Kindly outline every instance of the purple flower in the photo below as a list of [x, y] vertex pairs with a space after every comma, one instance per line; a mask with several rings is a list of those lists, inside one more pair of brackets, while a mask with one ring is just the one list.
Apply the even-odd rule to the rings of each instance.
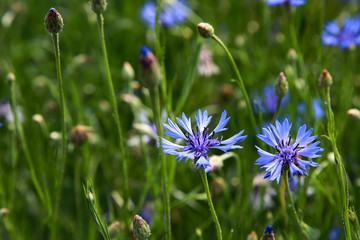
[[351, 46], [355, 46], [360, 44], [360, 15], [352, 18], [347, 18], [342, 22], [342, 26], [340, 28], [335, 21], [329, 21], [325, 26], [321, 36], [324, 45], [333, 46], [337, 46], [346, 49], [350, 48]]
[[320, 165], [317, 162], [302, 160], [301, 157], [315, 158], [321, 156], [317, 154], [325, 149], [318, 147], [319, 141], [312, 143], [318, 136], [310, 136], [313, 130], [312, 128], [306, 132], [306, 126], [305, 124], [299, 129], [295, 140], [293, 140], [289, 134], [291, 126], [286, 118], [281, 125], [279, 121], [277, 121], [275, 126], [271, 124], [269, 128], [263, 128], [263, 135], [260, 134], [256, 136], [264, 142], [278, 151], [274, 154], [270, 153], [263, 150], [257, 146], [256, 147], [260, 156], [256, 161], [255, 165], [263, 165], [260, 169], [266, 168], [267, 173], [264, 178], [270, 177], [270, 182], [277, 178], [277, 184], [280, 181], [282, 169], [286, 166], [289, 170], [290, 176], [292, 179], [294, 174], [301, 174], [307, 176], [306, 170], [311, 166], [315, 167]]
[[[181, 23], [185, 21], [186, 17], [188, 16], [188, 12], [187, 8], [185, 4], [182, 0], [176, 0], [172, 1], [165, 1], [161, 8], [160, 17], [159, 15], [160, 24], [166, 27], [172, 27]], [[154, 2], [147, 2], [142, 6], [140, 15], [145, 22], [149, 28], [154, 28], [155, 24], [156, 13], [157, 7]]]
[[194, 159], [194, 163], [198, 169], [202, 166], [205, 170], [207, 166], [211, 167], [208, 158], [208, 152], [210, 148], [215, 148], [226, 152], [231, 149], [242, 148], [241, 146], [235, 144], [244, 140], [248, 136], [242, 136], [243, 131], [226, 140], [219, 139], [213, 137], [217, 133], [226, 130], [225, 126], [231, 117], [226, 118], [226, 111], [223, 111], [220, 121], [213, 131], [209, 131], [208, 126], [211, 120], [212, 116], [208, 116], [207, 109], [202, 113], [199, 108], [198, 113], [195, 117], [197, 125], [195, 132], [191, 126], [191, 119], [186, 117], [184, 113], [182, 115], [182, 119], [177, 118], [177, 123], [186, 131], [182, 131], [177, 124], [168, 119], [168, 124], [162, 124], [168, 131], [163, 133], [175, 139], [185, 139], [185, 146], [176, 144], [162, 138], [163, 149], [165, 153], [173, 155], [180, 161], [184, 158], [186, 158], [185, 163], [189, 158]]
[[267, 0], [267, 4], [270, 6], [284, 5], [295, 6], [300, 6], [305, 4], [307, 2], [304, 0]]
[[[254, 104], [255, 113], [257, 114], [257, 105], [255, 104], [258, 104], [260, 111], [264, 114], [274, 114], [276, 110], [278, 98], [275, 93], [273, 85], [268, 85], [264, 87], [263, 86], [261, 98], [258, 94], [254, 94], [253, 100]], [[283, 99], [281, 105], [281, 107], [285, 107], [288, 103], [289, 102], [290, 94], [287, 94]]]

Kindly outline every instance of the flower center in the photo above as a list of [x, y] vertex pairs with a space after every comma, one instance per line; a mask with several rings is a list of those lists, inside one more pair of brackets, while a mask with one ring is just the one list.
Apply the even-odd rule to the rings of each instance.
[[283, 139], [276, 148], [277, 149], [279, 158], [286, 162], [295, 161], [295, 159], [294, 159], [297, 155], [297, 147], [300, 145], [298, 144], [294, 147], [290, 145], [292, 145], [291, 136], [289, 136], [289, 138], [287, 142], [283, 142], [285, 141]]

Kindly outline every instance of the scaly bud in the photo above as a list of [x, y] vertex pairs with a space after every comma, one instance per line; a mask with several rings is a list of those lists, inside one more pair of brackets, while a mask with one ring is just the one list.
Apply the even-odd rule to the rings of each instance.
[[158, 64], [157, 60], [153, 53], [152, 53], [148, 47], [145, 46], [141, 48], [140, 52], [139, 71], [139, 76], [140, 80], [142, 83], [142, 85], [150, 89], [156, 88], [155, 87], [159, 84], [160, 84], [162, 78], [160, 68]]
[[139, 215], [135, 215], [133, 222], [133, 231], [134, 235], [137, 240], [147, 240], [150, 236], [151, 235], [150, 228], [146, 221], [140, 216]]
[[319, 81], [322, 86], [326, 88], [326, 87], [330, 87], [332, 84], [332, 78], [330, 74], [327, 70], [323, 70], [320, 76], [320, 77]]
[[274, 89], [275, 93], [276, 94], [278, 98], [282, 98], [286, 96], [289, 90], [288, 83], [284, 74], [281, 72], [278, 77], [274, 85]]
[[46, 14], [44, 22], [46, 28], [50, 33], [54, 33], [55, 34], [59, 32], [63, 29], [63, 20], [61, 16], [55, 8], [51, 8], [47, 14]]
[[90, 0], [90, 4], [91, 8], [96, 14], [100, 14], [104, 12], [106, 10], [107, 6], [107, 1], [105, 0]]
[[355, 120], [360, 120], [360, 113], [359, 109], [353, 108], [354, 109], [349, 109], [347, 112], [348, 116]]
[[262, 240], [275, 240], [275, 239], [272, 226], [270, 225], [268, 225], [262, 237]]
[[123, 79], [127, 81], [131, 81], [134, 80], [135, 75], [134, 70], [130, 63], [128, 62], [124, 62], [122, 69], [122, 70], [121, 74]]
[[213, 37], [214, 33], [214, 29], [213, 26], [208, 23], [202, 23], [204, 22], [200, 23], [197, 26], [199, 34], [204, 38], [209, 38]]
[[16, 79], [15, 74], [13, 72], [9, 72], [6, 77], [7, 81], [10, 82], [14, 82]]

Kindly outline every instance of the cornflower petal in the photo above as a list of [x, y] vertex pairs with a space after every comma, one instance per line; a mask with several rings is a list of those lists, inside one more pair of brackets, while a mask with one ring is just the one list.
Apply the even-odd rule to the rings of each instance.
[[205, 128], [207, 127], [211, 120], [212, 116], [208, 117], [208, 113], [206, 109], [203, 114], [199, 108], [198, 112], [198, 114], [199, 115], [195, 116], [198, 128], [199, 128], [200, 133], [202, 133]]
[[226, 130], [228, 129], [223, 127], [225, 127], [225, 126], [228, 122], [230, 118], [231, 117], [226, 118], [226, 110], [224, 110], [221, 116], [220, 120], [218, 124], [213, 131], [216, 133]]
[[199, 169], [202, 165], [204, 169], [207, 167], [211, 167], [211, 165], [207, 159], [204, 159], [206, 158], [202, 156], [202, 157], [199, 158], [195, 165], [197, 166], [197, 169]]
[[185, 135], [184, 134], [181, 130], [177, 125], [178, 124], [174, 123], [169, 119], [168, 120], [169, 125], [164, 123], [163, 122], [163, 126], [169, 131], [163, 133], [169, 136], [175, 138], [181, 138], [186, 139]]

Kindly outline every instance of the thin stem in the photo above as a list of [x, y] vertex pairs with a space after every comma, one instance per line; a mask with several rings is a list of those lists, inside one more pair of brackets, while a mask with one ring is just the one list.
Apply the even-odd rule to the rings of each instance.
[[208, 203], [213, 220], [216, 226], [216, 228], [217, 236], [218, 240], [222, 240], [222, 233], [220, 224], [214, 207], [212, 201], [209, 186], [207, 178], [207, 175], [204, 168], [202, 166], [200, 169], [200, 173], [203, 183], [207, 197]]
[[331, 141], [334, 153], [334, 154], [338, 169], [338, 177], [340, 181], [341, 194], [342, 198], [343, 212], [343, 217], [345, 230], [346, 234], [346, 238], [350, 240], [352, 239], [350, 222], [349, 221], [349, 214], [348, 210], [349, 196], [347, 178], [346, 171], [341, 159], [340, 154], [338, 150], [336, 142], [335, 129], [335, 124], [334, 115], [331, 106], [330, 87], [327, 87], [325, 90], [327, 104], [328, 127], [328, 131], [329, 137]]
[[272, 120], [273, 124], [275, 122], [279, 114], [282, 102], [282, 99], [284, 98], [280, 97], [279, 97], [277, 101], [277, 104], [275, 113]]
[[111, 103], [114, 111], [116, 126], [119, 139], [119, 144], [120, 152], [122, 163], [122, 171], [124, 184], [124, 194], [125, 214], [126, 224], [128, 227], [128, 206], [129, 198], [128, 175], [128, 163], [127, 154], [125, 151], [123, 136], [123, 133], [121, 128], [121, 124], [119, 116], [116, 98], [112, 80], [108, 59], [104, 34], [104, 19], [102, 14], [97, 14], [97, 20], [99, 32], [104, 59], [106, 69], [108, 88], [110, 96]]
[[152, 106], [154, 116], [155, 118], [157, 131], [159, 138], [160, 153], [161, 167], [162, 183], [164, 195], [165, 210], [166, 224], [166, 232], [165, 239], [171, 240], [171, 229], [170, 214], [171, 216], [170, 209], [170, 204], [169, 187], [167, 169], [165, 158], [165, 154], [162, 154], [163, 149], [162, 147], [162, 143], [161, 139], [163, 134], [161, 124], [160, 107], [159, 94], [158, 89], [151, 89], [150, 92], [153, 108]]
[[28, 146], [23, 129], [18, 117], [16, 106], [17, 106], [16, 101], [14, 85], [14, 82], [10, 82], [10, 95], [12, 111], [14, 118], [16, 130], [18, 135], [19, 135], [22, 146], [24, 152], [25, 158], [28, 164], [31, 178], [32, 181], [36, 191], [40, 199], [44, 206], [46, 206], [48, 211], [50, 212], [51, 207], [49, 205], [50, 203], [45, 200], [44, 193], [41, 187], [37, 177], [32, 158], [30, 154]]
[[[55, 191], [56, 193], [54, 211], [54, 221], [57, 221], [60, 202], [61, 196], [61, 190], [62, 182], [65, 170], [66, 154], [66, 131], [65, 112], [64, 95], [62, 78], [61, 71], [60, 52], [59, 41], [59, 37], [58, 33], [51, 33], [54, 47], [55, 57], [57, 73], [59, 95], [60, 101], [59, 100], [60, 106], [61, 117], [62, 139], [62, 148], [60, 162], [60, 171], [58, 176], [55, 180]], [[55, 236], [57, 227], [54, 227], [53, 234], [52, 236]], [[57, 225], [56, 222], [52, 224]]]
[[300, 220], [297, 214], [295, 206], [293, 200], [289, 185], [288, 180], [288, 171], [290, 170], [286, 170], [285, 173], [284, 178], [287, 192], [289, 201], [290, 201], [290, 205], [292, 212], [294, 218], [299, 229], [303, 234], [306, 239], [310, 239], [310, 238], [303, 228]]
[[212, 37], [224, 50], [227, 56], [230, 61], [232, 67], [237, 77], [236, 82], [240, 88], [244, 97], [245, 101], [247, 105], [248, 110], [249, 110], [251, 122], [255, 133], [257, 132], [257, 127], [254, 112], [251, 105], [246, 89], [239, 71], [233, 58], [231, 54], [226, 46], [221, 40], [220, 38], [219, 38], [214, 34]]

